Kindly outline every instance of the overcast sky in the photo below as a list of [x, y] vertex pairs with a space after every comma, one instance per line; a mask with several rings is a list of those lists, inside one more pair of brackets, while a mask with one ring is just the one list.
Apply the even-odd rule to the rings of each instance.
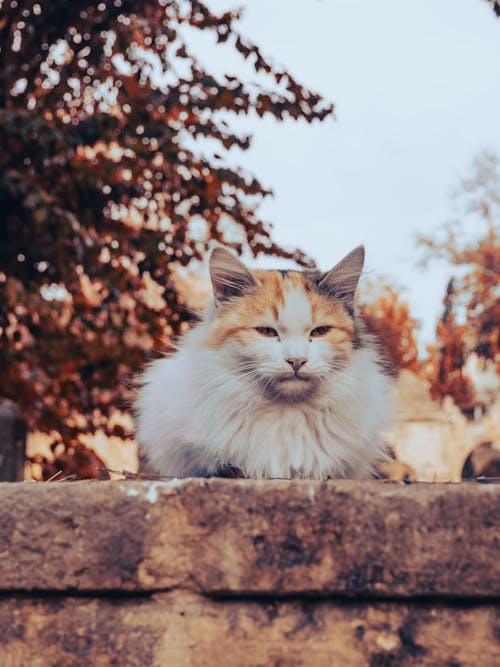
[[[274, 223], [274, 239], [288, 247], [299, 246], [312, 255], [323, 269], [327, 269], [357, 244], [365, 243], [370, 275], [384, 274], [406, 289], [415, 316], [422, 321], [421, 342], [431, 341], [447, 278], [451, 275], [450, 267], [435, 265], [423, 272], [417, 268], [415, 234], [429, 232], [460, 213], [452, 196], [477, 154], [485, 148], [500, 153], [500, 23], [486, 2], [479, 0], [381, 0], [372, 3], [365, 0], [207, 0], [213, 10], [243, 6], [246, 10], [238, 29], [276, 63], [285, 67], [300, 81], [336, 104], [336, 119], [310, 125], [246, 117], [236, 125], [255, 136], [251, 150], [236, 156], [236, 161], [273, 189], [276, 196], [261, 206], [261, 217]], [[246, 80], [252, 74], [229, 49], [213, 48], [204, 37], [193, 46], [200, 59], [213, 69], [237, 74]]]

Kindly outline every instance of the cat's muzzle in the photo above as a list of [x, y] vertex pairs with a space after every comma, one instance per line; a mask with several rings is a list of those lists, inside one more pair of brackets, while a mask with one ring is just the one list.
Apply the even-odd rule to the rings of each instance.
[[277, 403], [296, 403], [308, 401], [315, 395], [319, 385], [319, 380], [315, 377], [295, 372], [295, 373], [277, 376], [271, 378], [267, 378], [262, 385], [265, 397]]

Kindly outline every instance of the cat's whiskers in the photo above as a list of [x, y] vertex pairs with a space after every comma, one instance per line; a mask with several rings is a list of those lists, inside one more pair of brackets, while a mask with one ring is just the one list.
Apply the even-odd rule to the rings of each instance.
[[[220, 387], [230, 382], [237, 380], [244, 381], [246, 390], [251, 390], [259, 384], [260, 378], [258, 371], [254, 368], [249, 368], [249, 370], [243, 370], [238, 369], [236, 373], [232, 370], [227, 371], [214, 377], [207, 378], [201, 386], [210, 389], [215, 389], [216, 387]], [[253, 382], [247, 382], [250, 378]]]

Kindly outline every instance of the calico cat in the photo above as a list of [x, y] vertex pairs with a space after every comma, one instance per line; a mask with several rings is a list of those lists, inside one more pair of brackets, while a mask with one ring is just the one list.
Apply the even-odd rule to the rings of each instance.
[[367, 478], [385, 454], [381, 433], [389, 418], [388, 379], [372, 339], [365, 332], [356, 310], [355, 293], [365, 258], [362, 245], [351, 252], [329, 272], [250, 270], [229, 251], [217, 247], [210, 257], [210, 275], [215, 298], [205, 312], [203, 320], [184, 336], [175, 355], [153, 362], [143, 375], [137, 402], [138, 439], [156, 472], [170, 476], [211, 476], [226, 466], [240, 470], [244, 476], [255, 478]]

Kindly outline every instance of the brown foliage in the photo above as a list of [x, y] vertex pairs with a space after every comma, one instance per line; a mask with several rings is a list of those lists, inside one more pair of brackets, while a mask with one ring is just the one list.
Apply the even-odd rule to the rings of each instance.
[[[464, 221], [455, 221], [444, 225], [435, 237], [422, 237], [419, 241], [425, 250], [425, 261], [443, 258], [459, 269], [459, 277], [450, 281], [444, 301], [444, 312], [437, 328], [437, 344], [430, 349], [428, 377], [435, 397], [442, 397], [449, 393], [466, 413], [474, 404], [472, 389], [461, 372], [469, 354], [474, 352], [485, 359], [493, 361], [500, 373], [500, 163], [495, 155], [484, 153], [476, 159], [472, 176], [462, 182], [461, 195], [466, 201]], [[469, 227], [473, 224], [475, 228], [471, 234]]]
[[420, 366], [418, 358], [418, 348], [415, 333], [419, 326], [417, 321], [411, 316], [408, 303], [401, 298], [401, 294], [394, 288], [384, 283], [377, 285], [371, 283], [368, 291], [369, 299], [363, 301], [360, 305], [360, 311], [370, 333], [375, 335], [379, 343], [383, 354], [395, 373], [404, 368], [417, 373]]
[[436, 330], [436, 345], [430, 348], [430, 354], [425, 374], [430, 384], [432, 398], [440, 399], [448, 395], [452, 397], [459, 408], [466, 413], [470, 413], [474, 403], [473, 389], [469, 381], [463, 374], [463, 369], [467, 354], [465, 339], [466, 328], [464, 324], [457, 324], [454, 309], [454, 281], [450, 280], [444, 300], [444, 309]]
[[106, 471], [105, 464], [99, 456], [90, 448], [81, 443], [77, 443], [73, 446], [65, 446], [58, 443], [54, 443], [53, 450], [54, 458], [50, 460], [45, 457], [37, 455], [31, 457], [30, 461], [41, 466], [42, 479], [48, 480], [53, 479], [58, 481], [62, 481], [69, 478], [78, 480], [98, 478], [101, 479], [108, 479], [109, 475]]
[[500, 16], [500, 0], [486, 0], [492, 7], [493, 11], [495, 12], [496, 16]]
[[[100, 2], [55, 0], [48, 2], [0, 0], [0, 367], [0, 395], [19, 401], [32, 427], [48, 432], [56, 430], [67, 445], [75, 446], [79, 433], [91, 433], [100, 428], [109, 433], [108, 417], [115, 408], [124, 409], [130, 397], [129, 380], [165, 338], [181, 329], [190, 316], [181, 301], [172, 278], [174, 269], [202, 256], [210, 241], [224, 242], [239, 251], [248, 246], [253, 254], [270, 253], [311, 264], [299, 250], [287, 251], [272, 242], [270, 226], [257, 215], [258, 202], [271, 193], [254, 177], [224, 164], [225, 149], [249, 147], [250, 137], [237, 135], [228, 127], [226, 112], [321, 120], [333, 112], [320, 96], [301, 86], [288, 72], [276, 67], [237, 32], [238, 11], [214, 14], [198, 0], [104, 0]], [[216, 79], [190, 52], [184, 36], [188, 30], [210, 31], [218, 42], [228, 42], [239, 56], [252, 63], [258, 79], [249, 87], [231, 75]], [[198, 139], [210, 138], [214, 151], [207, 156], [192, 147]]]

